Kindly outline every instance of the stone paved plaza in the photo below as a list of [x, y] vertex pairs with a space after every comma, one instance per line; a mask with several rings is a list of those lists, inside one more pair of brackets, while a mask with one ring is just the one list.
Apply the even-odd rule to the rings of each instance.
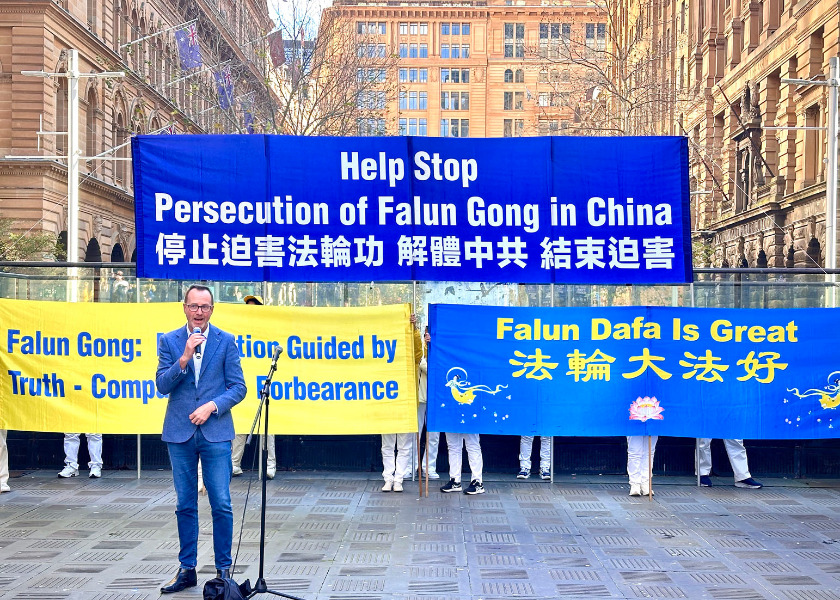
[[[629, 497], [625, 480], [615, 477], [560, 477], [553, 483], [496, 474], [486, 477], [484, 496], [439, 493], [440, 482], [431, 481], [429, 497], [418, 498], [417, 483], [408, 482], [404, 493], [380, 493], [381, 481], [373, 474], [300, 472], [279, 474], [268, 486], [265, 574], [270, 588], [311, 600], [429, 600], [571, 598], [708, 598], [714, 600], [840, 600], [840, 481], [768, 480], [760, 491], [733, 488], [731, 479], [715, 478], [715, 488], [696, 488], [692, 478], [655, 477], [655, 499]], [[57, 479], [54, 472], [36, 471], [10, 479], [13, 492], [0, 495], [0, 599], [36, 599], [143, 600], [160, 596], [158, 588], [175, 573], [178, 549], [171, 478], [167, 471], [123, 472], [106, 471], [102, 479]], [[236, 570], [236, 580], [256, 579], [259, 560], [259, 485], [253, 482]], [[198, 586], [171, 598], [201, 598], [201, 584], [214, 575], [208, 501], [202, 496]], [[249, 483], [247, 475], [233, 480], [236, 539]]]

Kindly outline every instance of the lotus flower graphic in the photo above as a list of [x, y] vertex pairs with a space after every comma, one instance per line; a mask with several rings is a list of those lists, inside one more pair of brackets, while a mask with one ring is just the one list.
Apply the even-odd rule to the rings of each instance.
[[629, 420], [639, 420], [644, 422], [650, 419], [659, 420], [663, 420], [664, 418], [661, 413], [665, 410], [660, 405], [659, 401], [654, 397], [638, 397], [630, 406], [629, 411], [630, 415]]

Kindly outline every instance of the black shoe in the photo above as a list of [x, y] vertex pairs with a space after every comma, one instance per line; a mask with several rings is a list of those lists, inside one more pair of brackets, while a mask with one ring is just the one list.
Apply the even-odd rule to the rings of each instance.
[[164, 586], [160, 588], [161, 593], [166, 594], [179, 592], [187, 588], [197, 586], [197, 578], [195, 569], [186, 569], [180, 568], [174, 578]]
[[230, 571], [229, 567], [224, 569], [217, 569], [216, 573], [216, 577], [220, 579], [229, 579], [230, 577]]

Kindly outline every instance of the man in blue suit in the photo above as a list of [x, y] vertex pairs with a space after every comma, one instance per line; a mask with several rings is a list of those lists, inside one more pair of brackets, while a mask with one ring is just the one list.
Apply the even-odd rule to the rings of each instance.
[[186, 325], [162, 336], [159, 341], [156, 383], [159, 392], [169, 397], [163, 428], [162, 438], [168, 445], [177, 499], [176, 513], [180, 546], [178, 572], [171, 582], [160, 588], [162, 593], [173, 593], [197, 585], [196, 570], [199, 527], [198, 516], [198, 461], [201, 460], [213, 521], [213, 540], [217, 577], [230, 577], [233, 525], [230, 486], [232, 472], [231, 447], [234, 431], [231, 409], [245, 397], [247, 391], [241, 366], [239, 352], [232, 335], [209, 325], [214, 306], [211, 289], [193, 284], [186, 293], [183, 306], [187, 321]]

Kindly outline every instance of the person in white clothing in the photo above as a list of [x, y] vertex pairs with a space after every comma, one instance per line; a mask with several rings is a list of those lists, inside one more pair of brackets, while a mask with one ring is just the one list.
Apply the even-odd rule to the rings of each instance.
[[[236, 434], [232, 444], [232, 474], [234, 477], [242, 475], [241, 461], [243, 456], [246, 442], [248, 434]], [[268, 455], [266, 473], [267, 479], [274, 479], [276, 472], [275, 435], [268, 435]], [[254, 295], [248, 295], [243, 298], [244, 303], [248, 305], [264, 305], [262, 297]], [[261, 460], [261, 445], [258, 452], [257, 460]]]
[[[450, 481], [440, 488], [442, 492], [447, 493], [463, 491], [467, 495], [485, 494], [485, 489], [483, 485], [483, 459], [480, 444], [479, 434], [474, 433], [468, 434], [445, 432], [448, 449], [450, 472]], [[471, 484], [464, 490], [461, 485], [462, 469], [462, 454], [464, 445], [466, 446], [471, 474]]]
[[[522, 479], [526, 479], [530, 476], [531, 466], [531, 455], [535, 436], [521, 436], [519, 456], [520, 468], [517, 478]], [[544, 480], [551, 480], [551, 446], [553, 438], [548, 436], [540, 436], [540, 477]]]
[[[740, 488], [757, 489], [763, 488], [763, 484], [752, 478], [749, 471], [746, 450], [742, 439], [723, 439], [725, 447], [734, 475], [735, 486]], [[712, 467], [711, 438], [698, 438], [698, 460], [697, 471], [700, 476], [700, 486], [705, 487], [712, 487], [712, 482], [710, 476]]]
[[652, 463], [658, 436], [627, 436], [628, 450], [628, 472], [630, 487], [629, 496], [643, 496], [649, 494], [651, 485], [649, 467]]
[[[436, 471], [436, 464], [438, 453], [440, 433], [428, 431], [427, 444], [424, 450], [420, 466], [421, 470], [425, 472], [428, 464], [428, 479], [439, 479], [439, 475]], [[420, 360], [419, 369], [418, 398], [418, 429], [422, 432], [423, 428], [426, 424], [427, 410], [427, 390], [428, 382], [427, 375], [428, 367], [426, 357]], [[423, 340], [428, 353], [431, 339], [427, 325]]]
[[[58, 474], [59, 477], [64, 478], [76, 477], [79, 473], [78, 455], [80, 444], [80, 433], [65, 433], [64, 438], [65, 466]], [[100, 478], [102, 474], [102, 434], [85, 433], [90, 460], [88, 464], [90, 471], [89, 478]]]
[[[381, 435], [381, 449], [383, 465], [383, 474], [384, 484], [381, 489], [382, 492], [402, 492], [404, 479], [410, 470], [409, 463], [411, 456], [414, 433], [391, 433]], [[423, 356], [423, 347], [419, 332], [416, 326], [416, 317], [413, 313], [410, 317], [413, 333], [413, 345], [415, 361], [415, 365], [418, 366]]]
[[8, 484], [9, 475], [8, 456], [8, 452], [6, 440], [7, 436], [7, 430], [3, 429], [0, 429], [0, 493], [12, 491]]
[[[232, 443], [232, 459], [233, 469], [232, 474], [234, 477], [242, 475], [241, 461], [243, 456], [246, 442], [248, 434], [237, 434]], [[266, 475], [267, 479], [274, 479], [276, 472], [276, 462], [275, 439], [275, 435], [268, 435], [268, 453]], [[261, 460], [261, 447], [258, 451], [257, 460]], [[259, 436], [255, 435], [261, 440], [263, 436]]]

